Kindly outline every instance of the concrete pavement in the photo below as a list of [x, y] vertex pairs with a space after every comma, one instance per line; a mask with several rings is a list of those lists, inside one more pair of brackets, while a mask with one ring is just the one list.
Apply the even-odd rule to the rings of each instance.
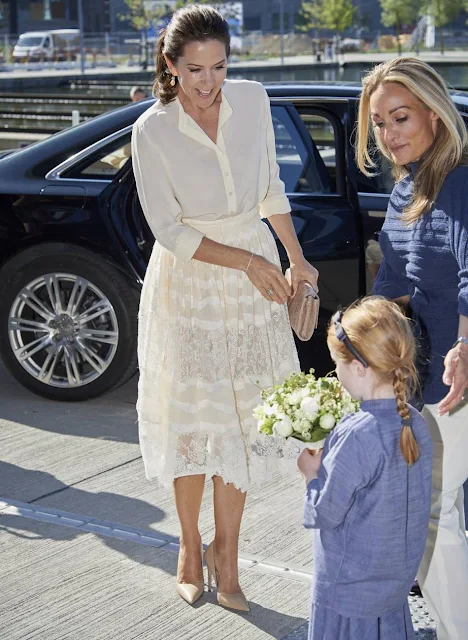
[[[135, 412], [136, 380], [102, 398], [79, 404], [50, 402], [25, 391], [0, 365], [0, 533], [1, 565], [0, 640], [132, 640], [140, 637], [155, 640], [223, 640], [227, 638], [305, 640], [312, 564], [311, 535], [300, 526], [303, 484], [299, 476], [250, 491], [240, 538], [240, 580], [253, 608], [250, 614], [235, 614], [216, 605], [215, 594], [205, 594], [199, 604], [190, 608], [174, 592], [178, 545], [177, 518], [171, 495], [145, 479], [139, 453]], [[213, 537], [212, 491], [208, 481], [200, 518], [200, 529], [205, 545]], [[433, 625], [426, 615], [420, 598], [413, 605], [413, 614], [421, 629], [417, 638], [434, 638]]]

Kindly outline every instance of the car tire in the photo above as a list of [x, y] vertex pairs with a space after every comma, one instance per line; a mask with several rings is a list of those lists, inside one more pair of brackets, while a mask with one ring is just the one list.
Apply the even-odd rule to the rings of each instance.
[[[127, 276], [107, 259], [85, 249], [64, 243], [51, 243], [28, 248], [9, 260], [0, 271], [0, 355], [9, 371], [23, 386], [46, 398], [64, 401], [80, 401], [93, 398], [124, 384], [137, 370], [137, 324], [139, 292]], [[34, 354], [35, 347], [30, 345], [35, 339], [40, 349]]]

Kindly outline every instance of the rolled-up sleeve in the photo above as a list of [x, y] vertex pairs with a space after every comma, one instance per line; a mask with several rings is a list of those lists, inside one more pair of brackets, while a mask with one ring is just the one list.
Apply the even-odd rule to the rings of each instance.
[[458, 313], [468, 317], [468, 203], [467, 199], [468, 195], [468, 186], [467, 181], [456, 180], [451, 191], [452, 199], [452, 210], [448, 216], [449, 241], [451, 250], [458, 263], [459, 270], [458, 274], [459, 278], [458, 287], [459, 287], [458, 300]]
[[151, 136], [149, 128], [149, 121], [145, 119], [143, 123], [136, 122], [133, 128], [132, 137], [132, 162], [140, 204], [149, 226], [157, 242], [170, 251], [179, 259], [184, 262], [189, 262], [199, 246], [203, 238], [203, 234], [190, 226], [181, 222], [182, 212], [173, 190], [172, 185], [156, 140]]
[[269, 167], [269, 184], [266, 196], [259, 206], [261, 217], [265, 218], [277, 214], [285, 214], [291, 212], [291, 207], [288, 199], [285, 193], [285, 187], [284, 183], [279, 176], [279, 168], [276, 157], [276, 145], [269, 96], [263, 88], [265, 107], [266, 131], [267, 152]]
[[339, 432], [339, 427], [330, 436], [317, 477], [308, 484], [304, 504], [304, 512], [303, 523], [305, 528], [321, 529], [338, 527], [343, 521], [354, 501], [356, 492], [368, 484], [372, 476], [370, 462], [362, 446], [356, 437], [354, 431]]

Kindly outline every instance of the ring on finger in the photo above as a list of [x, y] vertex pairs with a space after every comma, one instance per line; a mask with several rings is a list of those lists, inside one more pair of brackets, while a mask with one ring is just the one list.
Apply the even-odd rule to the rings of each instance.
[[273, 295], [273, 289], [269, 288], [265, 290], [267, 291], [266, 292], [268, 296], [272, 297]]

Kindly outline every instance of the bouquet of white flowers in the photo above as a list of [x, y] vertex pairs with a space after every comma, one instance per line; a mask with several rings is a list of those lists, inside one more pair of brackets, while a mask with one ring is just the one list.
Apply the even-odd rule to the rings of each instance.
[[292, 373], [283, 384], [262, 391], [263, 404], [256, 407], [253, 414], [258, 422], [258, 431], [266, 435], [297, 439], [310, 449], [321, 449], [328, 434], [343, 417], [351, 413], [355, 413], [359, 408], [359, 403], [352, 398], [336, 377], [330, 376], [316, 378], [312, 369], [309, 374], [299, 373]]

